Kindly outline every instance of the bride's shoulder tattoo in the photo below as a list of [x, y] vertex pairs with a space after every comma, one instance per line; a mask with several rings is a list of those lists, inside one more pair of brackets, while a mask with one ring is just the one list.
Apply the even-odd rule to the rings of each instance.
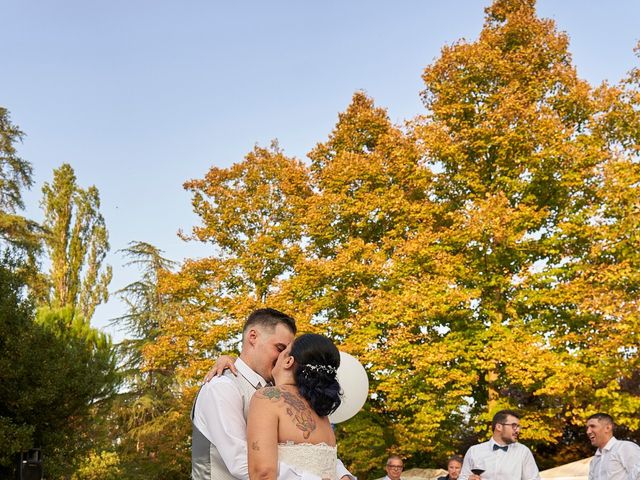
[[270, 386], [272, 387], [267, 387], [260, 390], [255, 394], [260, 398], [264, 398], [268, 400], [273, 400], [277, 401], [283, 396], [281, 391], [278, 387]]
[[282, 388], [276, 386], [261, 389], [256, 394], [259, 398], [269, 400], [274, 404], [282, 400], [287, 414], [295, 424], [298, 429], [302, 431], [304, 439], [308, 439], [310, 435], [316, 428], [316, 423], [310, 409], [306, 403], [299, 395]]

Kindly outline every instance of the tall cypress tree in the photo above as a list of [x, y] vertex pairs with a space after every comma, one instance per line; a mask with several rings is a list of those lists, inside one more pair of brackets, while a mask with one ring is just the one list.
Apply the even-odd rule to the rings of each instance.
[[100, 211], [100, 199], [98, 189], [94, 186], [84, 189], [78, 186], [74, 170], [69, 164], [64, 164], [54, 171], [53, 181], [42, 186], [43, 198], [41, 203], [45, 217], [43, 224], [45, 230], [44, 239], [45, 248], [51, 262], [49, 278], [51, 285], [49, 304], [53, 307], [64, 307], [71, 304], [87, 321], [91, 319], [97, 305], [108, 300], [108, 286], [112, 277], [111, 267], [103, 264], [109, 249], [108, 234], [104, 219]]

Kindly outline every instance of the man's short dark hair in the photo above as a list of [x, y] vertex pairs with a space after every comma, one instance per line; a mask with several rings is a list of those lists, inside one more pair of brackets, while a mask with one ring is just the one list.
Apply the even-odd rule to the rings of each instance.
[[505, 422], [510, 415], [520, 420], [520, 415], [516, 412], [512, 410], [504, 409], [506, 410], [501, 410], [497, 412], [494, 416], [492, 420], [492, 430], [495, 430], [497, 424]]
[[463, 461], [463, 457], [460, 455], [454, 455], [450, 457], [449, 458], [447, 462], [447, 468], [449, 464], [454, 461], [460, 463], [462, 466]]
[[612, 417], [609, 415], [605, 413], [596, 413], [592, 415], [587, 419], [587, 423], [590, 420], [595, 419], [603, 423], [609, 424], [613, 427], [615, 427], [615, 423]]
[[282, 324], [290, 330], [295, 335], [297, 331], [295, 320], [292, 317], [272, 308], [263, 308], [256, 310], [250, 314], [245, 323], [243, 330], [243, 335], [251, 328], [255, 326], [259, 326], [266, 329], [272, 333], [278, 324]]

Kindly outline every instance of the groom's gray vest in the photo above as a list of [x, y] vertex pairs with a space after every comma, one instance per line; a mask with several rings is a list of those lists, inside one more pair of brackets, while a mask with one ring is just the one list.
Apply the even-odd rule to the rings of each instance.
[[[210, 442], [198, 429], [193, 422], [197, 395], [191, 411], [192, 429], [192, 480], [235, 480], [224, 463], [215, 445]], [[232, 380], [239, 390], [242, 397], [244, 418], [246, 422], [250, 401], [256, 389], [253, 385], [240, 374], [236, 377], [226, 369], [224, 376]]]

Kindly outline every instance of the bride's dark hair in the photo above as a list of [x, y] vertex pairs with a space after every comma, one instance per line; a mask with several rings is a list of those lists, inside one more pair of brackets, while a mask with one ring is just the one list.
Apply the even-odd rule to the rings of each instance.
[[341, 403], [340, 392], [340, 386], [336, 378], [336, 373], [340, 363], [340, 355], [338, 350], [330, 339], [322, 335], [308, 333], [295, 338], [290, 354], [294, 357], [296, 363], [294, 371], [294, 378], [300, 393], [310, 404], [313, 410], [320, 416], [326, 416], [335, 411]]

